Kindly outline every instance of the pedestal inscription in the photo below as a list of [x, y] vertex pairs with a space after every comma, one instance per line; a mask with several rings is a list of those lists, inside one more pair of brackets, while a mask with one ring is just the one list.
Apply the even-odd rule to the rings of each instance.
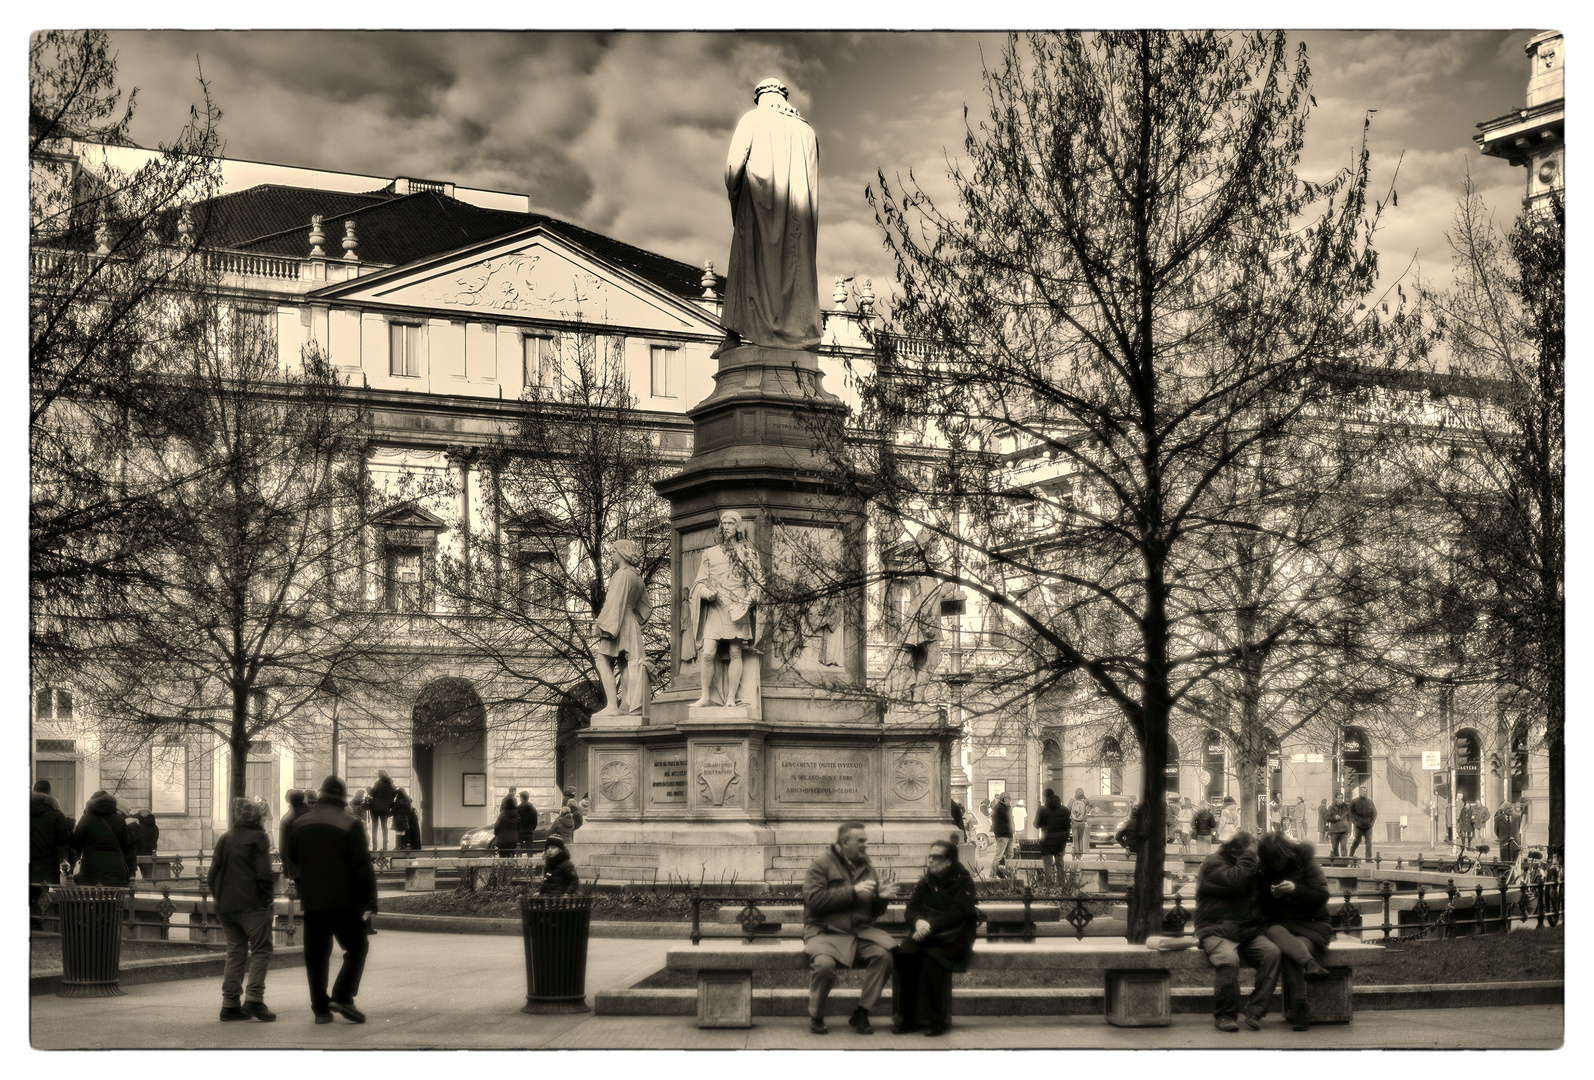
[[773, 790], [776, 803], [788, 805], [817, 804], [862, 804], [870, 801], [869, 780], [872, 762], [868, 751], [818, 747], [792, 747], [774, 750]]
[[701, 802], [711, 806], [736, 805], [734, 786], [740, 783], [736, 760], [730, 751], [722, 747], [713, 746], [699, 748], [697, 774], [698, 794]]
[[686, 748], [682, 746], [653, 752], [650, 759], [649, 780], [649, 803], [654, 806], [686, 806], [688, 761]]

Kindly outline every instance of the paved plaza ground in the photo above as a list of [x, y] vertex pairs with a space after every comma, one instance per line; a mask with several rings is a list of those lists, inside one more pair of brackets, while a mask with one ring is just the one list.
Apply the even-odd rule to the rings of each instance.
[[[1095, 1017], [969, 1017], [938, 1041], [915, 1035], [893, 1036], [882, 1023], [873, 1037], [859, 1037], [838, 1018], [827, 1037], [812, 1036], [802, 1018], [760, 1016], [748, 1030], [698, 1030], [694, 1018], [521, 1014], [526, 986], [522, 945], [519, 937], [383, 932], [374, 937], [358, 1004], [370, 1018], [366, 1024], [313, 1024], [303, 969], [272, 970], [265, 997], [280, 1018], [274, 1023], [219, 1023], [220, 977], [130, 986], [123, 997], [94, 999], [30, 998], [31, 1042], [36, 1049], [406, 1049], [729, 1049], [826, 1050], [1067, 1048], [1072, 1049], [1237, 1049], [1456, 1048], [1549, 1049], [1562, 1044], [1563, 1006], [1361, 1012], [1351, 1025], [1324, 1025], [1305, 1033], [1292, 1032], [1278, 1017], [1269, 1017], [1261, 1032], [1219, 1033], [1206, 1016], [1176, 1015], [1168, 1028], [1118, 1029]], [[593, 938], [589, 945], [588, 1002], [598, 990], [626, 987], [662, 966], [666, 950], [680, 941]]]

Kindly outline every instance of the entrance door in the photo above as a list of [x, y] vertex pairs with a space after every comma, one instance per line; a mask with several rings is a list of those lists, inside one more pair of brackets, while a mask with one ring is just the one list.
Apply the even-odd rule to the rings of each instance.
[[72, 760], [52, 760], [38, 759], [36, 763], [35, 775], [37, 780], [48, 780], [51, 786], [51, 793], [56, 799], [64, 813], [75, 820], [82, 809], [77, 800], [76, 779], [76, 762]]
[[279, 819], [283, 811], [279, 806], [280, 794], [277, 783], [276, 760], [250, 760], [246, 762], [245, 785], [245, 795], [249, 798], [262, 800], [271, 811], [272, 820]]

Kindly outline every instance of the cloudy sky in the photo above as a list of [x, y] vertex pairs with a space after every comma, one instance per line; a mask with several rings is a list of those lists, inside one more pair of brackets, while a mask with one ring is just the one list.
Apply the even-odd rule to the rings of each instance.
[[[778, 74], [819, 135], [822, 181], [819, 262], [822, 295], [836, 274], [890, 279], [890, 267], [863, 192], [879, 168], [890, 177], [912, 171], [931, 194], [947, 195], [945, 159], [962, 147], [965, 104], [974, 123], [982, 113], [981, 56], [995, 62], [1001, 34], [770, 32], [681, 33], [485, 32], [125, 32], [114, 34], [124, 85], [141, 88], [134, 137], [148, 146], [172, 135], [187, 114], [199, 63], [222, 110], [228, 157], [368, 174], [413, 176], [527, 194], [535, 208], [696, 265], [710, 258], [724, 271], [730, 223], [720, 174], [730, 135], [758, 80]], [[1471, 140], [1476, 124], [1522, 104], [1528, 71], [1523, 47], [1534, 31], [1333, 31], [1294, 31], [1309, 49], [1316, 101], [1303, 173], [1319, 179], [1352, 162], [1365, 110], [1374, 109], [1371, 147], [1380, 199], [1399, 156], [1398, 200], [1379, 243], [1386, 284], [1416, 257], [1424, 277], [1445, 277], [1449, 258], [1443, 235], [1468, 168], [1490, 205], [1507, 221], [1517, 212], [1525, 175], [1479, 153]]]

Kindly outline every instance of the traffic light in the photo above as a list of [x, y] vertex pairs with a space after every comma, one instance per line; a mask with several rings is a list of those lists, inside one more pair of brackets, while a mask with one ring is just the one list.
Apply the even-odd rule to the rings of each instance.
[[1491, 774], [1497, 777], [1501, 776], [1502, 772], [1502, 766], [1501, 755], [1497, 752], [1491, 752], [1489, 759], [1489, 763]]

